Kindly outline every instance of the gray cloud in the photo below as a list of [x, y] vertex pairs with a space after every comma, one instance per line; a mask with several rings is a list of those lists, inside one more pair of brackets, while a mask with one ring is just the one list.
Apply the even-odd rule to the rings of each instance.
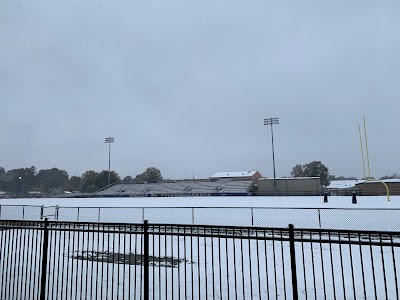
[[84, 1], [16, 1], [6, 0], [0, 3], [0, 71], [1, 165], [7, 169], [33, 165], [40, 169], [54, 166], [65, 169], [72, 175], [82, 173], [88, 169], [102, 170], [107, 168], [108, 147], [102, 142], [106, 136], [115, 136], [116, 141], [112, 148], [112, 167], [122, 175], [136, 175], [149, 166], [159, 167], [165, 177], [207, 177], [216, 171], [257, 169], [267, 176], [272, 176], [270, 130], [262, 125], [265, 117], [280, 117], [281, 124], [274, 128], [278, 177], [288, 175], [295, 164], [321, 159], [335, 175], [362, 176], [358, 128], [364, 113], [367, 118], [372, 174], [377, 177], [400, 171], [396, 159], [400, 146], [396, 134], [399, 105], [400, 41], [398, 13], [400, 5], [396, 0], [379, 3], [367, 1], [320, 3], [313, 1], [266, 2], [212, 1], [146, 1]]

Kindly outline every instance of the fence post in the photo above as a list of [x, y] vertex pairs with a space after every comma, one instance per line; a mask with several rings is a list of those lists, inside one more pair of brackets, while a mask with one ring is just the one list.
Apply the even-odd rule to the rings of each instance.
[[45, 300], [46, 298], [46, 280], [47, 278], [46, 273], [47, 269], [48, 251], [48, 218], [45, 218], [44, 223], [43, 231], [42, 250], [41, 272], [41, 279], [40, 296], [40, 300]]
[[55, 220], [58, 221], [59, 219], [59, 207], [57, 204], [55, 207]]
[[148, 228], [149, 230], [148, 220], [144, 220], [144, 246], [143, 261], [144, 273], [143, 271], [144, 277], [144, 290], [143, 288], [144, 294], [144, 300], [148, 300], [149, 298], [149, 247], [149, 237]]
[[253, 207], [251, 207], [251, 225], [254, 226], [254, 218]]
[[352, 194], [352, 202], [353, 204], [357, 204], [357, 201], [356, 194], [354, 191]]
[[289, 224], [289, 238], [290, 250], [291, 264], [292, 286], [293, 298], [294, 300], [298, 300], [298, 296], [297, 277], [296, 263], [295, 252], [294, 231], [294, 227], [293, 224]]
[[321, 219], [320, 210], [318, 207], [318, 213], [319, 225], [320, 230], [321, 228]]
[[40, 212], [40, 220], [43, 220], [44, 211], [44, 207], [42, 204]]

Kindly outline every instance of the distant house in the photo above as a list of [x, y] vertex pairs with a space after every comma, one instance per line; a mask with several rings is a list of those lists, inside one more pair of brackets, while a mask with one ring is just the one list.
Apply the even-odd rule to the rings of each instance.
[[252, 180], [262, 178], [262, 176], [259, 171], [240, 171], [238, 172], [220, 172], [215, 174], [210, 177], [211, 180], [225, 179], [244, 180]]
[[329, 186], [325, 187], [325, 190], [328, 194], [333, 195], [351, 195], [355, 190], [356, 192], [356, 185], [360, 183], [364, 182], [364, 180], [335, 180], [331, 181]]

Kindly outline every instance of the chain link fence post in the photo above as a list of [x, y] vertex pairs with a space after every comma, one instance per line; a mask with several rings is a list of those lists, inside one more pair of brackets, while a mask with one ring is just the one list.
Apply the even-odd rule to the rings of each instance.
[[319, 225], [320, 230], [321, 228], [321, 217], [320, 210], [318, 207], [318, 213]]
[[55, 207], [55, 220], [58, 221], [59, 219], [59, 207], [57, 204]]

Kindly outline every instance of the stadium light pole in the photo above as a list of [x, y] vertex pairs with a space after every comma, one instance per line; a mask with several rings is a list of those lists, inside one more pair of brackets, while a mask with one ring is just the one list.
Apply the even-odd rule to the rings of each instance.
[[21, 196], [21, 183], [22, 177], [20, 176], [18, 177], [19, 187], [19, 196]]
[[110, 160], [111, 156], [110, 154], [111, 152], [111, 143], [115, 142], [114, 141], [114, 137], [107, 137], [109, 138], [105, 138], [105, 143], [108, 143], [109, 145], [109, 162], [108, 177], [108, 187], [110, 184], [110, 164], [111, 158]]
[[275, 165], [274, 146], [273, 129], [273, 125], [278, 125], [279, 123], [279, 118], [275, 117], [276, 118], [268, 118], [264, 119], [264, 125], [270, 125], [271, 127], [272, 146], [272, 151], [273, 165], [274, 183], [274, 193], [276, 196], [276, 178]]

